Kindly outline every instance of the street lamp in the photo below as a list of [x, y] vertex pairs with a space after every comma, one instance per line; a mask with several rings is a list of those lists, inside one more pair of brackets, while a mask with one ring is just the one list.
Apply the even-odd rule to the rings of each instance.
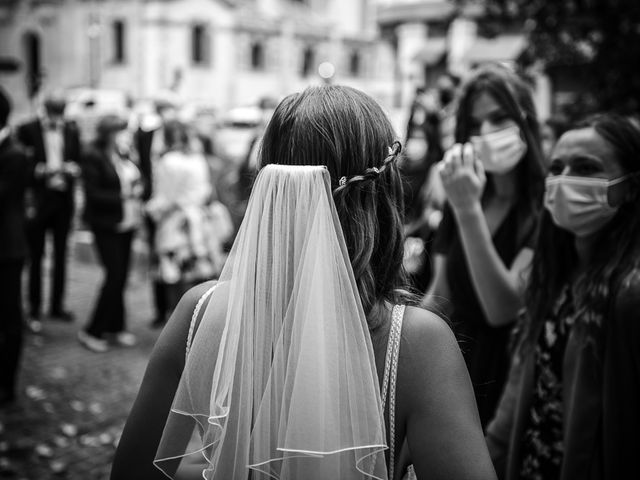
[[322, 62], [318, 67], [318, 74], [323, 80], [326, 84], [330, 84], [335, 73], [335, 67], [332, 63], [328, 62]]

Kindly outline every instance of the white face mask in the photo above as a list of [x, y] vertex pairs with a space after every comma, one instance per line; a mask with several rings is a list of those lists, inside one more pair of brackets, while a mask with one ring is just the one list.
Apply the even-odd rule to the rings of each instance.
[[409, 160], [415, 162], [422, 161], [426, 155], [428, 150], [427, 140], [423, 138], [410, 138], [406, 143], [404, 150], [405, 155], [407, 156]]
[[555, 224], [579, 237], [588, 236], [598, 231], [610, 221], [618, 211], [618, 206], [614, 207], [609, 204], [608, 197], [609, 188], [624, 181], [629, 175], [612, 180], [594, 178], [560, 175], [553, 177], [548, 177], [545, 181], [545, 192], [544, 205], [551, 215]]
[[503, 174], [509, 172], [518, 164], [525, 154], [527, 150], [527, 144], [522, 140], [519, 127], [515, 125], [498, 131], [478, 136], [471, 136], [470, 140], [484, 167], [487, 172], [498, 174]]

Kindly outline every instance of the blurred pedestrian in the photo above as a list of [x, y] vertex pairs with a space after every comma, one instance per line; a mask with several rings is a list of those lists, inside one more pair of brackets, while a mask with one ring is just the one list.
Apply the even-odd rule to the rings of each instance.
[[419, 95], [411, 113], [407, 131], [407, 162], [402, 162], [405, 179], [405, 215], [407, 243], [406, 252], [415, 251], [414, 258], [407, 258], [405, 265], [412, 278], [414, 287], [423, 294], [431, 282], [433, 271], [433, 266], [431, 260], [434, 237], [440, 223], [445, 202], [445, 194], [440, 177], [435, 167], [442, 158], [445, 150], [453, 144], [451, 140], [455, 123], [455, 113], [456, 97], [460, 81], [459, 77], [448, 72], [439, 77], [434, 88]]
[[438, 104], [433, 92], [429, 92], [423, 87], [418, 87], [410, 109], [405, 138], [405, 146], [400, 166], [403, 174], [404, 184], [405, 222], [414, 222], [420, 215], [419, 194], [426, 179], [431, 165], [441, 160], [443, 152], [439, 136], [439, 127]]
[[553, 149], [544, 202], [546, 210], [542, 216], [526, 298], [526, 314], [515, 335], [515, 354], [507, 386], [494, 419], [487, 428], [487, 439], [497, 470], [504, 479], [617, 479], [638, 477], [640, 416], [640, 131], [627, 119], [614, 115], [600, 115], [592, 118], [564, 134]]
[[24, 260], [27, 253], [25, 229], [25, 192], [32, 173], [32, 165], [25, 154], [12, 139], [8, 121], [11, 110], [11, 102], [4, 90], [0, 87], [0, 408], [14, 402], [16, 391], [16, 379], [22, 347], [23, 309], [22, 302], [22, 281], [21, 276]]
[[133, 346], [136, 342], [135, 336], [126, 330], [126, 315], [124, 301], [124, 294], [129, 271], [133, 237], [141, 222], [141, 199], [143, 188], [139, 170], [129, 156], [131, 140], [126, 120], [114, 115], [106, 115], [98, 121], [95, 140], [83, 155], [82, 172], [85, 195], [84, 219], [93, 233], [96, 250], [105, 272], [104, 281], [88, 325], [78, 332], [78, 339], [87, 348], [96, 352], [103, 352], [109, 349], [108, 341], [123, 346]]
[[541, 138], [542, 152], [546, 161], [548, 162], [552, 151], [557, 141], [569, 128], [569, 122], [564, 116], [556, 114], [550, 117], [543, 122], [541, 126]]
[[324, 480], [329, 479], [400, 478], [414, 469], [419, 478], [446, 479], [495, 479], [484, 442], [468, 376], [456, 341], [446, 323], [435, 314], [405, 304], [412, 298], [400, 290], [406, 285], [401, 263], [403, 246], [401, 217], [402, 185], [396, 162], [400, 150], [389, 121], [373, 99], [349, 87], [322, 86], [289, 96], [280, 103], [265, 132], [260, 157], [260, 169], [242, 226], [218, 283], [208, 282], [186, 293], [158, 340], [142, 385], [119, 444], [112, 470], [112, 480], [133, 478], [284, 479]]
[[240, 204], [238, 208], [243, 216], [246, 208], [253, 184], [259, 168], [258, 162], [259, 152], [265, 129], [278, 103], [273, 97], [264, 97], [259, 101], [260, 114], [260, 120], [255, 127], [248, 145], [246, 154], [239, 168], [237, 184], [238, 193], [237, 197]]
[[[222, 241], [213, 227], [209, 210], [214, 192], [209, 166], [203, 152], [194, 149], [193, 133], [183, 122], [171, 121], [165, 124], [164, 128], [166, 152], [162, 154], [154, 166], [153, 193], [146, 205], [146, 211], [155, 225], [155, 237], [153, 241], [158, 258], [156, 270], [154, 274], [165, 286], [165, 302], [168, 313], [172, 312], [182, 295], [192, 286], [203, 281], [217, 278], [223, 263]], [[154, 322], [156, 326], [162, 326], [164, 322]]]
[[[167, 149], [165, 143], [166, 134], [165, 129], [166, 122], [177, 120], [178, 112], [177, 105], [169, 99], [160, 98], [155, 101], [155, 112], [157, 116], [157, 122], [154, 128], [146, 129], [143, 121], [135, 134], [135, 142], [144, 189], [142, 200], [146, 202], [152, 197], [154, 184], [154, 168], [160, 157]], [[156, 327], [163, 326], [170, 312], [167, 299], [166, 285], [160, 277], [155, 276], [153, 281], [152, 292], [154, 315], [151, 321], [151, 326]], [[157, 270], [157, 265], [159, 260], [156, 247], [154, 242], [156, 237], [156, 224], [151, 216], [145, 215], [144, 220], [145, 224], [152, 270]]]
[[74, 210], [74, 192], [75, 180], [79, 174], [80, 137], [77, 125], [72, 121], [66, 121], [64, 117], [66, 102], [64, 92], [54, 91], [44, 96], [42, 112], [37, 118], [18, 127], [17, 138], [25, 146], [35, 165], [30, 203], [27, 207], [27, 229], [29, 249], [29, 261], [28, 302], [30, 319], [37, 322], [41, 319], [42, 289], [42, 262], [45, 250], [46, 237], [48, 233], [53, 237], [53, 263], [49, 315], [51, 319], [69, 322], [73, 320], [73, 314], [65, 309], [64, 300], [65, 290], [68, 237], [71, 229]]
[[448, 202], [434, 244], [434, 278], [424, 301], [428, 305], [443, 309], [451, 320], [461, 345], [474, 387], [483, 426], [491, 419], [504, 384], [509, 364], [507, 345], [510, 329], [522, 306], [526, 270], [532, 257], [533, 235], [542, 201], [544, 167], [540, 149], [539, 128], [530, 89], [516, 74], [503, 67], [490, 65], [475, 71], [462, 88], [459, 100], [456, 122], [456, 144], [447, 151], [439, 169]]

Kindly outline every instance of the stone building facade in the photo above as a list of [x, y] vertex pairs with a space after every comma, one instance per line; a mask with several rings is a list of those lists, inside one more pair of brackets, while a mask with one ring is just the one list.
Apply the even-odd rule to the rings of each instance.
[[[278, 98], [311, 84], [326, 81], [352, 85], [370, 93], [384, 105], [391, 103], [395, 61], [392, 46], [380, 38], [376, 15], [376, 3], [371, 0], [12, 0], [0, 3], [0, 64], [16, 62], [17, 68], [0, 70], [0, 82], [13, 95], [17, 115], [33, 113], [37, 88], [92, 88], [124, 91], [133, 99], [152, 98], [169, 90], [184, 102], [194, 102], [220, 109], [255, 103], [265, 96]], [[318, 73], [318, 65], [329, 61], [335, 68], [334, 77], [323, 80]]]

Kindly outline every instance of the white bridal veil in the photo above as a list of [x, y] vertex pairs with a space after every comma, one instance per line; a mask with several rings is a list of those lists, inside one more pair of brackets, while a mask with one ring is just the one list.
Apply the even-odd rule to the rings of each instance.
[[180, 463], [200, 463], [204, 479], [386, 479], [385, 436], [381, 401], [370, 337], [332, 195], [330, 177], [326, 167], [268, 165], [259, 172], [242, 226], [194, 337], [154, 463], [172, 479]]

